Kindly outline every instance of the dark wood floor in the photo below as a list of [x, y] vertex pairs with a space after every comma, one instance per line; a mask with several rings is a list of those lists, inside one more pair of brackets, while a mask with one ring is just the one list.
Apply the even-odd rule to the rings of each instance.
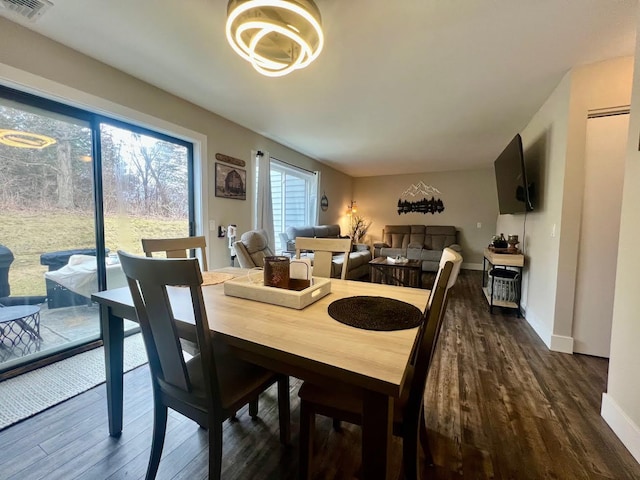
[[[429, 380], [426, 397], [428, 408], [427, 422], [436, 468], [428, 470], [430, 479], [640, 479], [640, 468], [599, 415], [601, 396], [606, 388], [607, 361], [598, 358], [549, 352], [525, 321], [508, 312], [490, 315], [479, 289], [480, 273], [463, 271], [452, 295], [438, 351]], [[147, 367], [141, 367], [125, 375], [125, 424], [122, 436], [116, 440], [107, 435], [105, 389], [103, 385], [0, 432], [0, 479], [94, 480], [99, 479], [143, 479], [150, 446], [152, 404]], [[297, 475], [298, 416], [297, 389], [300, 383], [294, 380], [291, 390], [293, 445], [285, 449], [278, 443], [276, 396], [271, 390], [261, 398], [260, 420], [252, 421], [243, 409], [237, 422], [225, 422], [223, 478], [236, 479], [294, 479]], [[181, 415], [171, 415], [158, 479], [199, 479], [207, 477], [206, 433]], [[332, 431], [330, 419], [319, 418], [316, 442], [315, 470], [319, 479], [347, 479], [357, 477], [360, 467], [360, 429], [347, 426], [339, 433]], [[401, 452], [399, 441], [393, 441], [393, 467], [399, 468]]]

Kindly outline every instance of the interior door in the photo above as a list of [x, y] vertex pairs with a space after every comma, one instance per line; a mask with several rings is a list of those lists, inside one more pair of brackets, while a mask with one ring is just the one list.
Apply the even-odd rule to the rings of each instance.
[[609, 358], [612, 316], [615, 285], [625, 160], [627, 145], [629, 114], [591, 118], [587, 122], [587, 140], [585, 156], [585, 181], [575, 297], [573, 330], [574, 352]]

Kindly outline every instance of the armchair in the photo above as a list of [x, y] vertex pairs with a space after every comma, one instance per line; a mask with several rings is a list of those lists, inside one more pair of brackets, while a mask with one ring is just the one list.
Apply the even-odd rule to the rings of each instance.
[[264, 267], [264, 257], [274, 255], [268, 244], [268, 237], [265, 230], [252, 230], [242, 234], [239, 241], [235, 241], [234, 246], [240, 267], [245, 268]]
[[280, 232], [279, 235], [281, 243], [282, 249], [282, 254], [286, 253], [288, 254], [295, 255], [296, 250], [295, 243], [295, 238], [291, 240], [286, 232]]

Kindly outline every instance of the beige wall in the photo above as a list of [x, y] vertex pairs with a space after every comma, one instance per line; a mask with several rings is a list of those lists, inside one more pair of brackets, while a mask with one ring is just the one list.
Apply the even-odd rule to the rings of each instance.
[[322, 183], [323, 187], [319, 192], [319, 198], [324, 193], [327, 197], [329, 204], [328, 208], [326, 212], [319, 210], [319, 224], [330, 224], [337, 223], [341, 225], [341, 234], [345, 235], [348, 234], [347, 225], [345, 221], [345, 214], [346, 208], [352, 197], [352, 178], [341, 174], [335, 171], [325, 170], [322, 174]]
[[[353, 196], [359, 207], [359, 212], [373, 222], [367, 239], [368, 243], [380, 241], [384, 225], [424, 224], [429, 225], [454, 225], [459, 231], [459, 241], [463, 249], [464, 265], [468, 268], [481, 268], [483, 250], [490, 242], [496, 228], [497, 206], [497, 194], [493, 167], [483, 169], [388, 176], [354, 178], [353, 183]], [[445, 209], [441, 214], [429, 214], [413, 213], [397, 215], [397, 202], [403, 192], [412, 185], [421, 181], [440, 190]], [[481, 223], [481, 228], [477, 228], [477, 223]]]
[[[526, 261], [523, 277], [521, 303], [528, 321], [549, 347], [553, 324], [556, 289], [556, 278], [561, 220], [562, 189], [564, 176], [571, 77], [568, 73], [540, 109], [521, 133], [526, 167], [529, 181], [535, 183], [535, 194], [532, 200], [534, 210], [526, 214], [512, 215], [499, 215], [497, 223], [498, 230], [511, 232], [519, 234]], [[556, 224], [556, 237], [550, 236]]]
[[[265, 150], [275, 157], [311, 170], [321, 170], [321, 191], [325, 189], [330, 199], [335, 199], [328, 211], [321, 214], [321, 221], [325, 223], [337, 223], [342, 213], [338, 205], [351, 194], [351, 178], [324, 165], [210, 112], [37, 34], [0, 17], [0, 83], [20, 88], [91, 110], [129, 120], [135, 123], [198, 142], [196, 148], [201, 148], [205, 155], [203, 159], [203, 192], [210, 185], [208, 201], [202, 208], [208, 214], [200, 228], [208, 237], [210, 267], [227, 266], [229, 254], [226, 239], [218, 239], [213, 231], [209, 236], [209, 220], [214, 220], [217, 225], [237, 224], [240, 233], [250, 229], [252, 224], [252, 202], [215, 198], [213, 189], [215, 153], [221, 153], [246, 160], [249, 168], [252, 163], [251, 150]], [[252, 193], [252, 170], [248, 168], [248, 198]]]
[[[525, 244], [527, 261], [523, 282], [523, 302], [527, 320], [551, 349], [571, 353], [573, 349], [572, 332], [576, 271], [584, 181], [584, 160], [587, 118], [589, 111], [629, 104], [633, 66], [633, 57], [625, 57], [585, 66], [569, 72], [522, 132], [527, 170], [533, 169], [530, 180], [536, 181], [537, 197], [535, 211], [527, 215]], [[498, 220], [498, 230], [523, 229], [521, 216], [502, 216]]]
[[[616, 285], [613, 316], [611, 350], [607, 393], [603, 396], [602, 415], [640, 463], [640, 374], [640, 298], [638, 284], [638, 275], [640, 271], [640, 249], [637, 242], [640, 237], [640, 215], [637, 210], [640, 203], [640, 154], [639, 149], [640, 127], [640, 35], [637, 39], [635, 70], [633, 76], [633, 94], [631, 105], [628, 146], [625, 171]], [[640, 30], [640, 16], [638, 24]]]

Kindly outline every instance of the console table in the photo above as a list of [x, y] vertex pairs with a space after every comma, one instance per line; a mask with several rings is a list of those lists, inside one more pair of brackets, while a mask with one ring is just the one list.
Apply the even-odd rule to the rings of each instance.
[[493, 307], [497, 306], [505, 308], [512, 308], [517, 309], [517, 315], [520, 316], [520, 305], [521, 291], [520, 280], [518, 280], [515, 300], [511, 301], [507, 301], [495, 298], [495, 284], [496, 276], [491, 274], [491, 285], [489, 285], [489, 274], [492, 268], [497, 269], [516, 270], [521, 279], [524, 262], [524, 254], [518, 254], [498, 253], [489, 249], [484, 249], [482, 287], [484, 294], [489, 304], [490, 312], [493, 313]]

